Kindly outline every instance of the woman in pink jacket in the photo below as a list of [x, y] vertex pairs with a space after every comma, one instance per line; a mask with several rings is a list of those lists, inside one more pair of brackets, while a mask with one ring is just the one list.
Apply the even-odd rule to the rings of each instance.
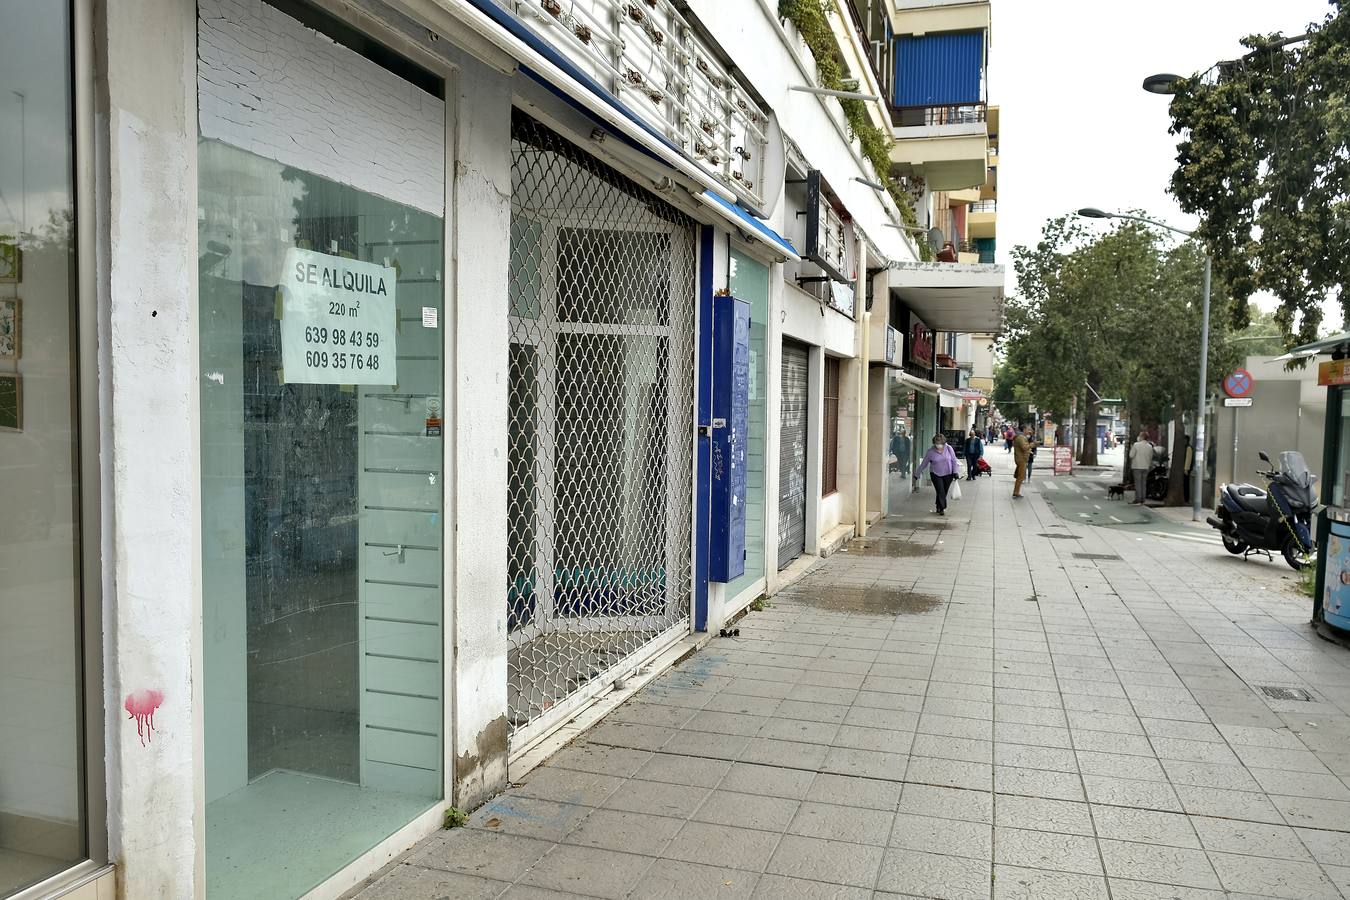
[[958, 471], [958, 462], [954, 452], [943, 434], [939, 433], [932, 438], [932, 445], [915, 471], [914, 484], [916, 485], [924, 470], [928, 469], [936, 493], [935, 510], [939, 516], [945, 516], [948, 490]]

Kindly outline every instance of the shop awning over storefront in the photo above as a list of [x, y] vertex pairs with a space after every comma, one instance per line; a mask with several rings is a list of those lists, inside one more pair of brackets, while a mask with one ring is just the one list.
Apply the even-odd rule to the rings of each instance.
[[788, 260], [796, 261], [801, 258], [791, 242], [774, 231], [744, 208], [725, 199], [712, 191], [707, 191], [699, 196], [699, 200], [743, 233], [763, 243]]
[[890, 291], [911, 309], [931, 330], [958, 333], [999, 333], [1002, 329], [1005, 273], [1004, 266], [987, 264], [892, 262], [889, 267]]
[[965, 398], [958, 392], [946, 389], [940, 389], [939, 401], [942, 408], [957, 408], [961, 406]]
[[939, 385], [933, 382], [918, 378], [898, 369], [893, 369], [888, 373], [889, 377], [913, 389], [936, 397], [941, 389]]

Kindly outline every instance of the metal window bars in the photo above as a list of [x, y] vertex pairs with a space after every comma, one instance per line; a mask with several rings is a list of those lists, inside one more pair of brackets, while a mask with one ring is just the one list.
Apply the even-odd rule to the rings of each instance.
[[565, 713], [569, 697], [616, 677], [665, 639], [688, 630], [690, 609], [695, 257], [692, 221], [518, 110], [513, 117], [508, 448], [508, 702], [513, 751], [526, 746]]
[[528, 25], [553, 42], [666, 137], [690, 154], [714, 177], [758, 207], [765, 201], [763, 179], [769, 115], [719, 60], [720, 53], [703, 41], [669, 0], [515, 0], [514, 10]]

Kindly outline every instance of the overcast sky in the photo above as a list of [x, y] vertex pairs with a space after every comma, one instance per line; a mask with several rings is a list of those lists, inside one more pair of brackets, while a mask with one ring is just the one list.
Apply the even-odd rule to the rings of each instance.
[[1194, 218], [1183, 215], [1165, 189], [1175, 166], [1175, 138], [1168, 134], [1167, 98], [1146, 93], [1140, 87], [1143, 77], [1156, 72], [1192, 73], [1243, 53], [1239, 40], [1246, 34], [1279, 31], [1295, 36], [1331, 9], [1324, 0], [994, 0], [989, 99], [1001, 107], [998, 236], [998, 261], [1008, 264], [1008, 290], [1016, 291], [1009, 252], [1015, 245], [1035, 243], [1044, 220], [1089, 205], [1112, 211], [1142, 208], [1160, 220], [1185, 228], [1194, 225]]

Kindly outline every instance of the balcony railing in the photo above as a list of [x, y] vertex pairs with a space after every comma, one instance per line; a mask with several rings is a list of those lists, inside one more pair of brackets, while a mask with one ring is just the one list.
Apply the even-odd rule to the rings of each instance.
[[721, 62], [721, 52], [703, 40], [671, 0], [515, 0], [510, 4], [523, 22], [550, 41], [652, 126], [700, 163], [702, 167], [730, 189], [760, 206], [765, 195], [764, 175], [769, 115]]
[[979, 213], [997, 213], [997, 200], [990, 200], [982, 200], [969, 205], [968, 212], [972, 214]]
[[987, 121], [987, 105], [983, 103], [975, 104], [891, 107], [891, 116], [893, 124], [897, 127], [918, 127], [963, 124], [979, 124]]

